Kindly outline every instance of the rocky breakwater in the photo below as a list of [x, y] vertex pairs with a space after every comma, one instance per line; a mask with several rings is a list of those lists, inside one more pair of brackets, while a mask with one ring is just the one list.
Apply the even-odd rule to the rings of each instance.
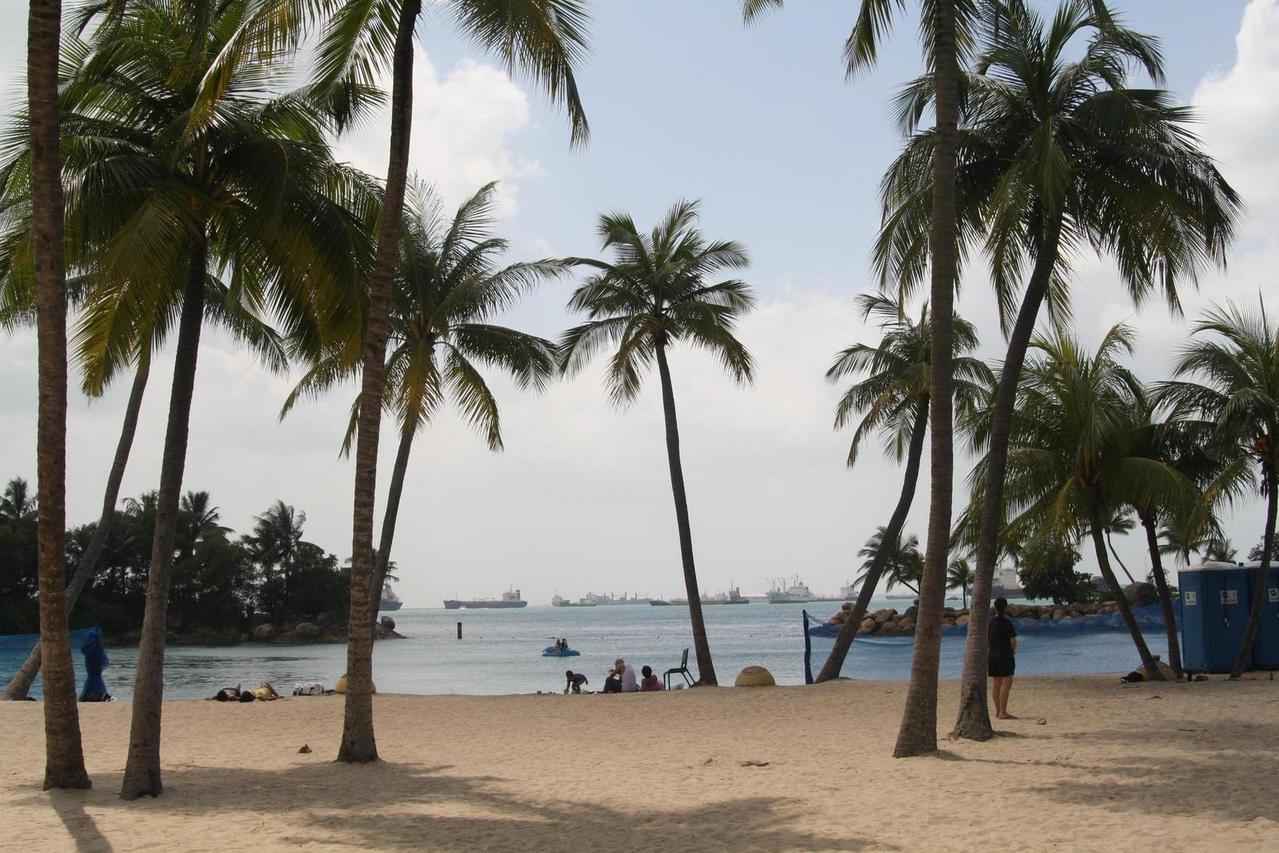
[[[1040, 605], [1009, 604], [1007, 615], [1013, 619], [1019, 631], [1077, 630], [1124, 630], [1122, 618], [1114, 602], [1088, 602], [1065, 605], [1050, 604]], [[897, 637], [914, 635], [917, 607], [909, 607], [902, 613], [892, 607], [867, 613], [860, 622], [858, 634]], [[1127, 586], [1124, 591], [1142, 628], [1163, 627], [1153, 588], [1146, 584], [1139, 583]], [[811, 633], [822, 636], [834, 635], [851, 617], [854, 604], [847, 602], [825, 624], [811, 629]], [[969, 618], [969, 609], [944, 608], [944, 633], [965, 633]]]

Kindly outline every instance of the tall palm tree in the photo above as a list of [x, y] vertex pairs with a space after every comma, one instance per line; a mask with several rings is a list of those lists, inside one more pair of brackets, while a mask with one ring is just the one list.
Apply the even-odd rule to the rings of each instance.
[[[837, 404], [835, 426], [840, 429], [860, 415], [848, 454], [848, 466], [855, 464], [861, 444], [876, 430], [885, 436], [885, 452], [900, 462], [905, 457], [906, 468], [899, 500], [879, 541], [890, 544], [898, 540], [914, 497], [922, 456], [929, 409], [931, 327], [926, 304], [915, 321], [906, 315], [897, 300], [878, 294], [865, 294], [858, 299], [863, 318], [878, 315], [884, 335], [876, 347], [858, 343], [840, 353], [826, 377], [833, 382], [851, 375], [868, 374], [850, 387]], [[985, 363], [965, 355], [976, 347], [979, 339], [971, 324], [956, 317], [954, 329], [956, 395], [962, 408], [970, 408], [994, 379]], [[872, 553], [851, 616], [841, 628], [831, 652], [816, 680], [820, 682], [838, 677], [884, 567], [893, 565], [889, 549], [877, 562]]]
[[963, 608], [968, 609], [968, 598], [969, 590], [973, 582], [974, 575], [969, 560], [962, 557], [952, 559], [948, 568], [947, 585], [948, 590], [957, 588], [961, 590]]
[[166, 613], [198, 347], [211, 279], [226, 280], [235, 300], [247, 310], [267, 308], [287, 326], [320, 328], [322, 316], [339, 311], [352, 300], [358, 266], [369, 253], [359, 224], [370, 194], [368, 181], [333, 162], [324, 139], [332, 123], [307, 93], [278, 93], [269, 87], [287, 68], [286, 44], [254, 37], [253, 4], [224, 3], [199, 15], [161, 0], [132, 0], [118, 16], [69, 53], [76, 61], [63, 88], [63, 143], [70, 187], [68, 217], [79, 239], [92, 248], [95, 285], [84, 298], [79, 334], [88, 374], [107, 375], [98, 363], [129, 363], [151, 339], [147, 320], [166, 310], [176, 317], [176, 353], [135, 688], [129, 750], [122, 790], [124, 798], [161, 793], [159, 743]]
[[[383, 406], [397, 416], [400, 438], [390, 483], [371, 586], [372, 612], [376, 614], [391, 555], [395, 528], [413, 440], [450, 398], [467, 421], [483, 432], [492, 451], [502, 450], [499, 409], [480, 366], [496, 367], [513, 377], [519, 387], [541, 389], [557, 371], [553, 342], [488, 321], [495, 314], [514, 305], [526, 290], [568, 271], [561, 261], [543, 260], [499, 266], [497, 258], [509, 249], [509, 241], [493, 236], [496, 183], [488, 183], [463, 203], [450, 221], [442, 215], [441, 202], [430, 188], [418, 185], [411, 190], [400, 240], [400, 258], [393, 286], [389, 317], [389, 354], [384, 368]], [[303, 394], [320, 394], [359, 371], [359, 365], [348, 355], [359, 348], [338, 346], [324, 356], [304, 375], [285, 403], [283, 416]], [[342, 447], [348, 453], [357, 431], [358, 400]]]
[[1279, 508], [1279, 326], [1272, 325], [1260, 296], [1258, 313], [1246, 312], [1232, 303], [1208, 309], [1196, 324], [1193, 334], [1206, 336], [1190, 342], [1175, 365], [1176, 375], [1197, 378], [1201, 381], [1183, 380], [1161, 383], [1159, 397], [1172, 406], [1173, 416], [1196, 416], [1213, 424], [1215, 441], [1235, 458], [1252, 459], [1258, 470], [1261, 495], [1267, 499], [1264, 544], [1245, 634], [1230, 675], [1237, 680], [1249, 663], [1263, 604]]
[[[970, 46], [980, 4], [977, 0], [921, 0], [921, 32], [933, 99], [935, 121], [934, 142], [929, 156], [932, 179], [929, 195], [930, 224], [926, 242], [931, 280], [929, 301], [934, 313], [929, 385], [935, 390], [930, 400], [930, 508], [925, 567], [907, 703], [893, 755], [901, 758], [936, 751], [936, 701], [946, 566], [949, 550], [953, 472], [952, 326], [954, 293], [958, 272], [959, 229], [956, 176], [960, 95], [960, 68]], [[893, 23], [894, 13], [905, 9], [906, 0], [861, 0], [858, 15], [843, 52], [849, 77], [872, 66], [877, 60], [879, 46]], [[784, 5], [784, 0], [743, 0], [743, 16], [747, 24], [767, 9]]]
[[[348, 681], [339, 761], [371, 762], [378, 759], [372, 719], [373, 568], [373, 539], [376, 468], [390, 305], [398, 260], [403, 209], [407, 186], [413, 94], [414, 36], [423, 0], [369, 0], [357, 3], [323, 0], [317, 5], [328, 15], [317, 53], [317, 90], [334, 93], [332, 100], [341, 103], [350, 84], [372, 84], [389, 60], [391, 66], [390, 141], [387, 173], [378, 229], [376, 253], [369, 280], [361, 354], [360, 405], [356, 437], [351, 586], [347, 669]], [[455, 16], [459, 29], [484, 49], [498, 55], [512, 71], [520, 67], [545, 89], [551, 99], [569, 112], [574, 143], [586, 142], [588, 127], [574, 73], [585, 52], [587, 15], [582, 0], [444, 0], [440, 5]]]
[[277, 570], [283, 582], [286, 598], [292, 589], [292, 570], [304, 532], [306, 513], [297, 511], [282, 500], [278, 500], [263, 513], [255, 517], [253, 532], [243, 538], [252, 558], [266, 571]]
[[[1128, 70], [1135, 66], [1160, 83], [1163, 64], [1156, 41], [1124, 27], [1103, 0], [1067, 0], [1049, 20], [1020, 0], [988, 4], [975, 69], [964, 77], [964, 126], [960, 138], [960, 219], [967, 246], [983, 237], [1008, 341], [990, 423], [989, 454], [975, 544], [975, 581], [955, 736], [984, 740], [993, 735], [986, 706], [987, 636], [991, 589], [999, 542], [1008, 442], [1020, 370], [1042, 306], [1048, 300], [1061, 320], [1068, 314], [1068, 269], [1071, 250], [1085, 246], [1116, 259], [1125, 286], [1138, 304], [1157, 287], [1175, 309], [1178, 285], [1207, 263], [1223, 263], [1239, 201], [1187, 128], [1191, 115], [1161, 89], [1136, 89], [1128, 83]], [[929, 161], [935, 145], [929, 133], [916, 134], [884, 179], [886, 221], [875, 250], [881, 275], [909, 288], [922, 276], [932, 212]], [[898, 99], [903, 125], [913, 127], [933, 99], [931, 80], [922, 78]], [[1028, 264], [1030, 270], [1018, 305], [1016, 284]]]
[[3, 492], [0, 496], [0, 516], [13, 520], [23, 520], [35, 514], [37, 505], [36, 496], [31, 493], [28, 481], [21, 477], [15, 477], [7, 482]]
[[44, 788], [88, 788], [91, 784], [84, 765], [68, 629], [64, 560], [67, 380], [66, 303], [58, 80], [61, 22], [61, 0], [29, 0], [27, 80], [30, 130], [38, 359], [37, 478], [39, 613], [42, 656], [45, 662], [44, 711], [46, 758]]
[[738, 318], [755, 305], [749, 286], [737, 278], [710, 283], [721, 270], [741, 270], [748, 265], [746, 250], [734, 241], [707, 241], [698, 228], [698, 203], [681, 200], [649, 233], [641, 233], [630, 216], [622, 212], [601, 215], [598, 228], [603, 250], [613, 252], [614, 261], [579, 258], [566, 258], [568, 263], [593, 270], [569, 301], [569, 309], [587, 314], [589, 320], [565, 332], [561, 341], [561, 363], [565, 373], [578, 373], [600, 350], [615, 346], [606, 374], [607, 389], [615, 405], [624, 406], [638, 397], [646, 370], [656, 361], [661, 386], [669, 466], [685, 584], [701, 684], [713, 685], [717, 682], [704, 621], [695, 565], [668, 348], [682, 341], [712, 353], [736, 382], [751, 382], [754, 360], [733, 333]]
[[1009, 512], [1016, 514], [1009, 525], [1009, 534], [1038, 541], [1068, 543], [1085, 535], [1092, 540], [1099, 568], [1147, 671], [1156, 679], [1160, 677], [1124, 593], [1112, 569], [1105, 541], [1105, 515], [1109, 507], [1154, 502], [1174, 506], [1184, 505], [1194, 489], [1186, 477], [1163, 462], [1141, 455], [1133, 440], [1130, 412], [1140, 404], [1141, 385], [1118, 360], [1132, 351], [1134, 336], [1121, 324], [1110, 329], [1094, 353], [1086, 351], [1064, 331], [1032, 342], [1041, 354], [1029, 360], [1024, 369], [1010, 449], [1006, 490]]

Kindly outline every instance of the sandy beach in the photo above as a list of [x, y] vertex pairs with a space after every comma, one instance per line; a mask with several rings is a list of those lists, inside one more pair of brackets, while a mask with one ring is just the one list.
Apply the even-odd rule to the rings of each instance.
[[[1279, 828], [1274, 772], [1279, 765], [1279, 681], [1120, 685], [1114, 677], [1020, 678], [1010, 708], [1023, 718], [1003, 724], [1004, 735], [989, 743], [945, 742], [938, 757], [898, 761], [890, 757], [905, 690], [903, 683], [847, 682], [808, 687], [703, 690], [626, 696], [378, 696], [375, 707], [381, 762], [367, 767], [334, 764], [342, 713], [341, 697], [308, 697], [242, 705], [195, 701], [165, 703], [165, 792], [160, 799], [126, 803], [117, 798], [127, 739], [129, 703], [81, 706], [86, 753], [93, 791], [41, 793], [42, 729], [38, 703], [0, 703], [1, 848], [19, 850], [272, 850], [292, 847], [457, 850], [948, 850], [1139, 850], [1274, 849]], [[951, 682], [942, 686], [941, 721], [952, 720], [957, 689]]]

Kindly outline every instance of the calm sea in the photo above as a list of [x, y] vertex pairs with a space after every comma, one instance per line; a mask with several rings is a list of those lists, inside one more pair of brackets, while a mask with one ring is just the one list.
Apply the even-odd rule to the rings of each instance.
[[[406, 639], [376, 643], [374, 659], [374, 683], [382, 692], [493, 694], [562, 690], [566, 668], [587, 673], [591, 689], [598, 689], [615, 658], [622, 657], [638, 669], [646, 663], [659, 673], [678, 664], [682, 650], [692, 644], [687, 608], [642, 606], [571, 608], [532, 606], [516, 610], [479, 610], [407, 609], [391, 614]], [[345, 645], [268, 646], [246, 645], [231, 647], [170, 646], [166, 652], [165, 689], [167, 698], [208, 697], [224, 686], [255, 686], [264, 679], [286, 694], [299, 682], [320, 681], [330, 687], [345, 668]], [[824, 620], [839, 604], [779, 605], [753, 603], [703, 608], [719, 681], [728, 685], [740, 669], [751, 664], [765, 665], [782, 684], [804, 683], [803, 609]], [[1023, 636], [1018, 648], [1018, 674], [1126, 673], [1137, 666], [1137, 655], [1126, 633], [1118, 632], [1065, 637]], [[909, 678], [912, 640], [860, 638], [854, 645], [843, 672], [851, 678], [894, 680]], [[131, 648], [109, 648], [110, 666], [105, 675], [110, 693], [123, 700], [131, 695], [136, 651]], [[958, 678], [962, 667], [963, 637], [943, 639], [941, 677]], [[544, 659], [540, 652], [555, 637], [566, 637], [581, 657]], [[5, 683], [26, 654], [7, 650], [0, 653], [0, 684]], [[813, 638], [813, 670], [819, 669], [833, 640]], [[1166, 654], [1166, 643], [1158, 633], [1146, 635], [1155, 654]], [[871, 606], [905, 609], [910, 601], [885, 600]], [[463, 625], [463, 640], [456, 639], [457, 622]], [[82, 660], [77, 651], [76, 667], [82, 673]], [[690, 653], [690, 668], [696, 671], [695, 656]]]

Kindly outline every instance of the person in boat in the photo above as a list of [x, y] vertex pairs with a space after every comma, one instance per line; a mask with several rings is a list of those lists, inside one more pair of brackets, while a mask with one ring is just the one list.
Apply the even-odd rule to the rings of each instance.
[[616, 660], [613, 672], [619, 678], [620, 684], [620, 692], [626, 693], [639, 691], [635, 669], [620, 658]]
[[989, 653], [988, 662], [988, 673], [991, 679], [991, 690], [997, 720], [1017, 719], [1007, 711], [1009, 693], [1015, 670], [1015, 655], [1017, 643], [1017, 634], [1013, 622], [1006, 614], [1008, 603], [1005, 597], [999, 597], [994, 601], [995, 613], [989, 625], [988, 642]]
[[664, 689], [662, 682], [654, 673], [650, 666], [646, 665], [641, 668], [641, 673], [640, 690], [644, 692], [660, 691]]
[[81, 647], [84, 658], [86, 676], [79, 702], [100, 702], [111, 701], [112, 698], [107, 690], [102, 674], [110, 663], [102, 641], [102, 634], [100, 628], [95, 627], [89, 630]]
[[566, 686], [564, 690], [565, 694], [571, 693], [580, 694], [584, 685], [589, 683], [587, 676], [583, 673], [574, 673], [571, 669], [566, 671]]

